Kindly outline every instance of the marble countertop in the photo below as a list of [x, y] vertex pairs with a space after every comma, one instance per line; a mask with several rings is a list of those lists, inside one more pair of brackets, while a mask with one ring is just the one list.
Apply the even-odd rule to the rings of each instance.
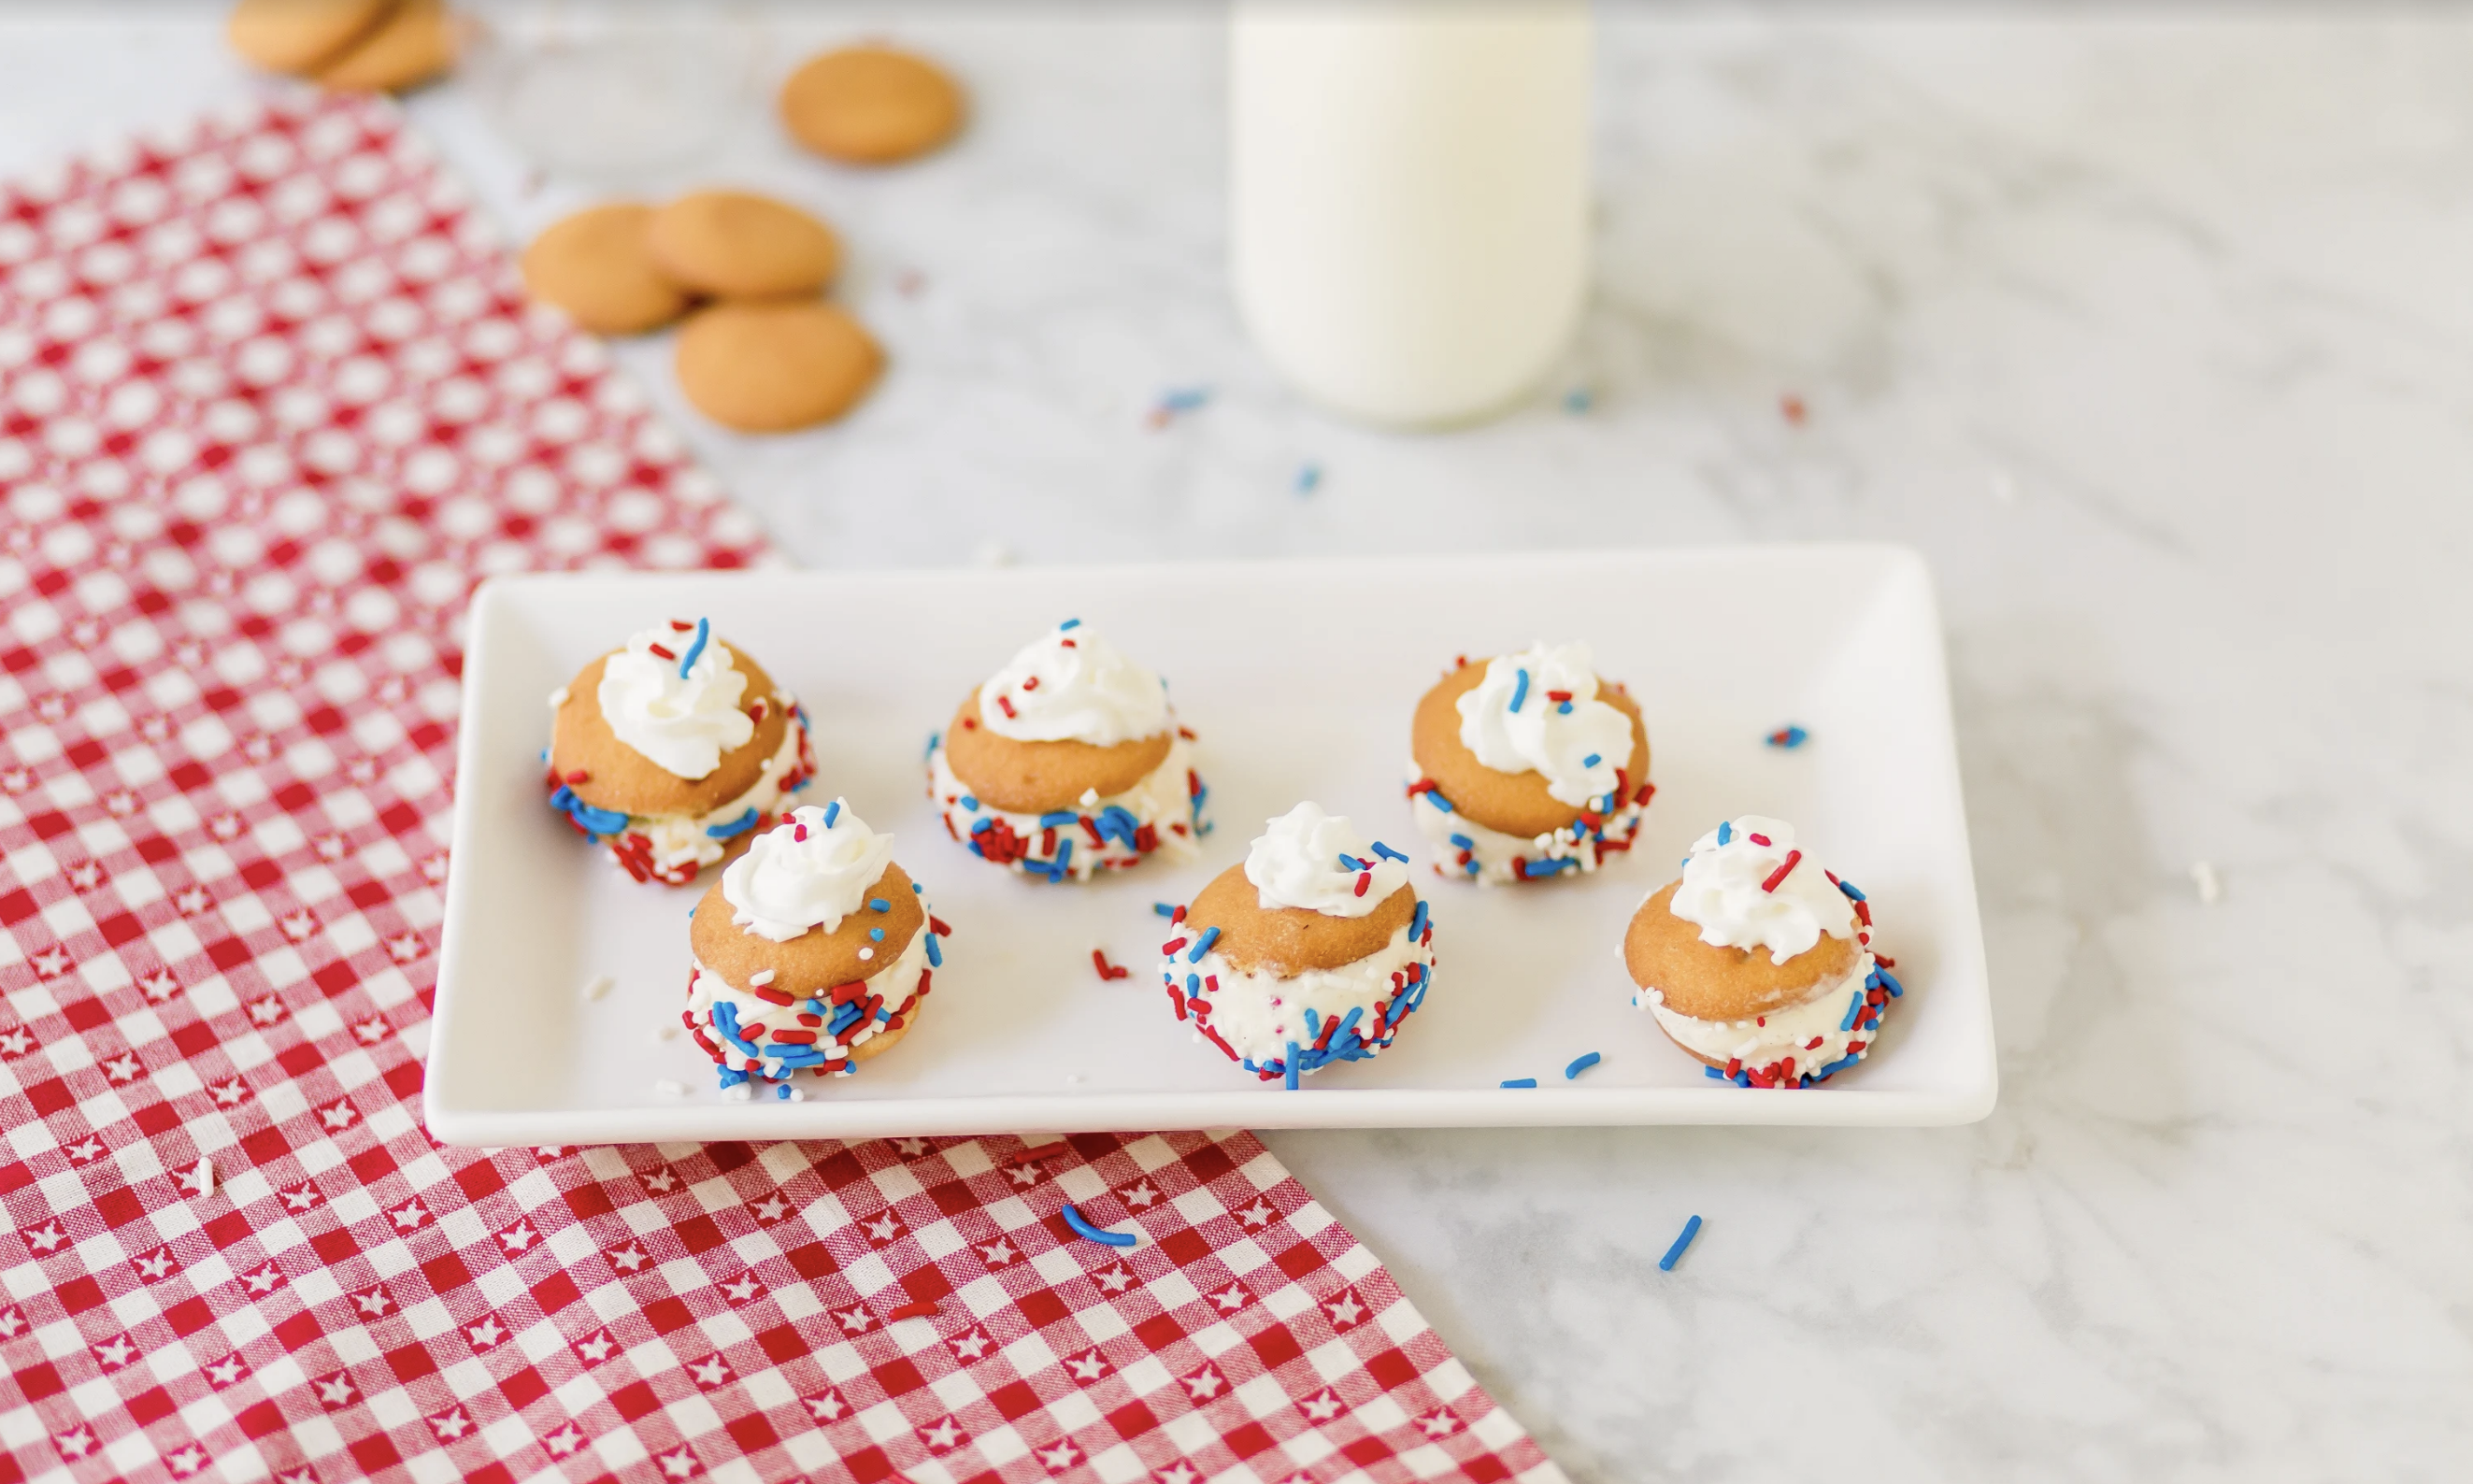
[[[1580, 342], [1534, 403], [1477, 431], [1411, 438], [1336, 424], [1282, 391], [1237, 331], [1223, 289], [1220, 28], [1199, 9], [1028, 16], [958, 8], [875, 22], [947, 56], [974, 87], [978, 126], [955, 152], [910, 170], [854, 178], [794, 156], [769, 126], [757, 79], [867, 16], [732, 7], [710, 37], [731, 112], [688, 156], [633, 179], [639, 191], [729, 178], [809, 201], [845, 227], [855, 261], [848, 295], [892, 348], [891, 377], [846, 425], [770, 442], [720, 436], [678, 406], [653, 346], [626, 351], [710, 466], [803, 562], [824, 566], [1870, 538], [1912, 543], [1941, 583], [2002, 1049], [2002, 1104], [1981, 1125], [1931, 1131], [1671, 1130], [1275, 1134], [1271, 1145], [1383, 1258], [1471, 1366], [1576, 1479], [2028, 1479], [2424, 1478], [2461, 1472], [2473, 1428], [2473, 26], [2447, 16], [2344, 20], [2334, 6], [2265, 16], [1868, 19], [1604, 11], [1599, 43], [1597, 290]], [[134, 10], [103, 24], [13, 12], [0, 31], [0, 170], [246, 89], [203, 14]], [[415, 118], [518, 234], [597, 187], [530, 170], [463, 80], [415, 101]], [[1164, 389], [1196, 386], [1212, 398], [1162, 431], [1145, 422]], [[1708, 1225], [1675, 1274], [1652, 1263], [1691, 1212]]]

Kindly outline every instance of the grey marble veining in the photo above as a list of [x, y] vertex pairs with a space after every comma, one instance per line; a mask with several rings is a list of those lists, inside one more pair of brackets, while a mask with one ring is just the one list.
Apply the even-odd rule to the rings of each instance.
[[[639, 188], [730, 178], [810, 201], [846, 228], [854, 260], [847, 295], [892, 347], [894, 373], [843, 427], [770, 442], [719, 436], [676, 404], [655, 343], [623, 352], [715, 470], [802, 561], [827, 566], [1874, 537], [1914, 543], [1941, 582], [2004, 1058], [2002, 1106], [1979, 1127], [1934, 1131], [1676, 1130], [1274, 1135], [1271, 1144], [1383, 1257], [1474, 1369], [1577, 1479], [2461, 1478], [2473, 1432], [2473, 26], [2443, 13], [2011, 17], [1654, 16], [1602, 11], [1597, 297], [1567, 367], [1515, 416], [1448, 438], [1380, 435], [1331, 422], [1286, 395], [1246, 347], [1222, 292], [1219, 36], [1210, 12], [726, 11], [746, 101], [707, 153]], [[203, 20], [144, 12], [109, 28], [15, 18], [0, 35], [0, 169], [245, 87]], [[771, 131], [758, 87], [812, 40], [866, 29], [916, 36], [970, 78], [979, 115], [964, 146], [916, 169], [856, 176], [797, 157]], [[529, 172], [460, 84], [418, 99], [414, 115], [518, 235], [591, 191]], [[1144, 414], [1175, 386], [1210, 387], [1210, 404], [1155, 431]], [[1693, 1211], [1709, 1225], [1673, 1275], [1653, 1260]]]

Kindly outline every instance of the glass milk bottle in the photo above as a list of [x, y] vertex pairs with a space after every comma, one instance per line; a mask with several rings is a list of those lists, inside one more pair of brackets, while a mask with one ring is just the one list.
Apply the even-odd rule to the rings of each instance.
[[1340, 413], [1377, 423], [1426, 427], [1468, 420], [1503, 409], [1544, 376], [1576, 323], [1588, 282], [1590, 17], [1585, 0], [1310, 3], [1299, 0], [1237, 0], [1231, 36], [1231, 246], [1234, 293], [1246, 324], [1268, 360], [1304, 394]]

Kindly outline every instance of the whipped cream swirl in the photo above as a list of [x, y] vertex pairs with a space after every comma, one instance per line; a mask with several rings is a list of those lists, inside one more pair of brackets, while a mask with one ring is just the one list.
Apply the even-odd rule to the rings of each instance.
[[1747, 949], [1765, 947], [1779, 966], [1814, 946], [1822, 934], [1845, 940], [1857, 931], [1853, 907], [1817, 860], [1796, 849], [1792, 826], [1765, 817], [1744, 816], [1723, 823], [1694, 843], [1669, 905], [1674, 917], [1698, 924], [1703, 944]]
[[609, 657], [595, 694], [599, 709], [617, 739], [679, 778], [699, 779], [714, 772], [725, 753], [745, 744], [754, 734], [756, 723], [739, 708], [749, 679], [734, 668], [732, 653], [710, 637], [708, 621], [701, 619], [690, 625], [676, 620], [634, 634], [623, 651]]
[[1583, 642], [1551, 647], [1540, 641], [1525, 652], [1492, 658], [1480, 683], [1458, 698], [1459, 740], [1485, 767], [1502, 773], [1539, 772], [1554, 799], [1579, 808], [1615, 792], [1618, 770], [1629, 762], [1633, 741], [1630, 717], [1597, 698], [1598, 686], [1591, 648]]
[[825, 807], [804, 806], [752, 843], [748, 852], [724, 870], [721, 888], [735, 925], [775, 942], [787, 942], [818, 927], [831, 934], [846, 917], [859, 910], [891, 859], [893, 836], [873, 831], [841, 798]]
[[1266, 833], [1253, 841], [1244, 867], [1245, 877], [1256, 887], [1262, 909], [1302, 908], [1329, 916], [1357, 918], [1368, 915], [1407, 881], [1406, 860], [1376, 850], [1354, 828], [1347, 816], [1331, 816], [1310, 801], [1267, 823]]
[[1155, 736], [1173, 725], [1164, 681], [1138, 664], [1075, 618], [1023, 648], [980, 688], [980, 720], [992, 732], [1019, 741], [1074, 740], [1102, 747]]

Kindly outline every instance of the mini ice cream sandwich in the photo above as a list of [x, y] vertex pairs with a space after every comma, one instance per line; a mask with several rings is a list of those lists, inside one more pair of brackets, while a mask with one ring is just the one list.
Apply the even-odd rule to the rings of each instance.
[[1651, 796], [1648, 741], [1638, 705], [1621, 688], [1598, 679], [1587, 644], [1550, 646], [1540, 643], [1524, 652], [1472, 663], [1464, 658], [1419, 701], [1413, 719], [1407, 792], [1417, 826], [1438, 851], [1437, 873], [1485, 885], [1595, 872], [1607, 855], [1628, 850]]
[[1758, 1088], [1809, 1088], [1869, 1055], [1890, 1003], [1905, 990], [1871, 949], [1871, 910], [1862, 894], [1797, 847], [1790, 825], [1749, 815], [1725, 822], [1694, 843], [1681, 878], [1653, 892], [1632, 918], [1621, 951], [1637, 992], [1632, 999], [1674, 1043], [1705, 1065], [1709, 1077]]
[[1246, 1070], [1294, 1089], [1302, 1077], [1335, 1063], [1372, 1059], [1392, 1044], [1405, 1019], [1422, 1004], [1432, 980], [1434, 958], [1429, 910], [1408, 884], [1407, 856], [1377, 841], [1368, 845], [1347, 820], [1308, 802], [1272, 821], [1244, 860], [1220, 874], [1171, 919], [1175, 933], [1163, 946], [1162, 975], [1175, 1016]]
[[603, 845], [635, 879], [683, 885], [779, 817], [783, 800], [815, 773], [805, 714], [753, 660], [713, 637], [708, 619], [667, 621], [633, 635], [626, 647], [595, 659], [549, 699], [554, 710], [552, 745], [543, 754], [550, 802], [586, 837]]
[[755, 839], [698, 903], [689, 922], [693, 960], [683, 1021], [717, 1067], [725, 1095], [744, 1096], [753, 1081], [770, 1084], [785, 1099], [798, 1073], [843, 1077], [899, 1041], [914, 1023], [943, 959], [941, 940], [949, 930], [931, 913], [917, 885], [892, 858], [893, 837], [873, 831], [842, 800], [823, 807], [804, 806]]
[[930, 737], [926, 758], [929, 791], [951, 836], [985, 860], [1054, 882], [1086, 881], [1099, 871], [1127, 869], [1155, 854], [1182, 862], [1195, 854], [1208, 793], [1190, 760], [1192, 733], [1177, 723], [1163, 682], [1074, 618], [1025, 647], [965, 700], [946, 730]]

